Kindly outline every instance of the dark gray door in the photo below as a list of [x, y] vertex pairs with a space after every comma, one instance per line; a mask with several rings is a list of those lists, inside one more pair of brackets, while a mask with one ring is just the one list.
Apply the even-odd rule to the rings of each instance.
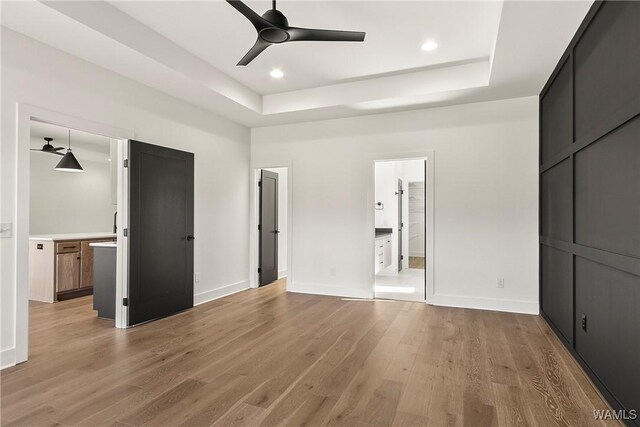
[[278, 277], [278, 239], [279, 235], [278, 224], [278, 174], [270, 171], [262, 170], [261, 175], [259, 198], [259, 282], [261, 286], [274, 282]]
[[403, 238], [403, 209], [402, 205], [403, 193], [402, 185], [403, 183], [401, 179], [398, 179], [398, 187], [397, 191], [398, 199], [398, 271], [402, 271], [403, 252], [402, 254]]
[[130, 253], [129, 260], [128, 325], [134, 325], [165, 316], [193, 307], [194, 218], [194, 154], [135, 141], [130, 141], [129, 158], [129, 217], [128, 240]]

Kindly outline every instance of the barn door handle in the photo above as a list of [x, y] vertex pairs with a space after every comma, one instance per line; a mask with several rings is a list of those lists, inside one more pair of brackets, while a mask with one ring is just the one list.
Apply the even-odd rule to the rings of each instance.
[[189, 241], [191, 241], [195, 240], [195, 237], [193, 235], [189, 235], [185, 238]]

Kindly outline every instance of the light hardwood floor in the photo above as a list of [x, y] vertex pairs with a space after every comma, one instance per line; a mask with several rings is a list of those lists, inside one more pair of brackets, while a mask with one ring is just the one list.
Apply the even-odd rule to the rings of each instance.
[[542, 319], [536, 316], [428, 306], [422, 303], [380, 301], [370, 302], [284, 292], [284, 282], [232, 295], [168, 318], [127, 330], [115, 330], [108, 321], [96, 319], [88, 297], [52, 304], [34, 304], [30, 310], [30, 361], [1, 372], [2, 425], [149, 425], [162, 426], [185, 425], [288, 425], [509, 426], [596, 426], [591, 410], [608, 408]]

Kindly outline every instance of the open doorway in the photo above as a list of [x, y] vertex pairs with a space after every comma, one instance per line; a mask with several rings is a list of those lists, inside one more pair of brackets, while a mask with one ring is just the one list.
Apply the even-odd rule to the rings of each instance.
[[289, 257], [288, 248], [288, 168], [284, 167], [256, 168], [255, 208], [256, 228], [254, 257], [256, 265], [253, 285], [257, 287], [268, 285], [286, 277]]
[[427, 222], [425, 204], [427, 197], [426, 173], [427, 163], [425, 159], [375, 161], [375, 236], [374, 255], [375, 277], [375, 298], [415, 301], [426, 301], [426, 226]]
[[[29, 204], [28, 269], [29, 309], [32, 318], [46, 318], [50, 314], [57, 313], [73, 315], [75, 311], [54, 309], [51, 305], [71, 300], [78, 310], [92, 310], [99, 326], [114, 327], [116, 307], [117, 232], [118, 192], [118, 140], [40, 121], [30, 120], [29, 167]], [[92, 321], [88, 329], [97, 325]]]

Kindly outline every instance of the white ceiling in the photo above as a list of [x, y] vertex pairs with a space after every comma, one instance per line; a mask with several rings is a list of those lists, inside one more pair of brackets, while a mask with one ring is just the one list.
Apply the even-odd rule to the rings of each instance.
[[[240, 67], [235, 65], [256, 40], [256, 32], [250, 22], [224, 1], [162, 1], [150, 3], [143, 1], [113, 2], [116, 7], [260, 94], [268, 94], [328, 85], [347, 80], [360, 79], [386, 73], [396, 73], [444, 63], [490, 56], [497, 31], [502, 3], [497, 1], [453, 2], [392, 1], [281, 1], [276, 4], [293, 26], [366, 31], [365, 43], [297, 42], [270, 47], [248, 66]], [[247, 1], [249, 6], [260, 14], [271, 6], [271, 1]], [[431, 52], [421, 51], [422, 42], [436, 39], [441, 48]], [[285, 73], [286, 78], [273, 80], [268, 73], [277, 67]]]
[[[134, 1], [130, 2], [76, 1], [41, 2], [29, 0], [18, 2], [2, 1], [2, 24], [16, 31], [248, 126], [257, 126], [349, 116], [531, 95], [537, 95], [590, 7], [592, 1], [356, 1], [281, 1], [277, 6], [295, 26], [367, 31], [365, 43], [302, 42], [271, 46], [246, 68], [234, 65], [255, 42], [256, 32], [248, 21], [224, 1]], [[269, 1], [249, 1], [248, 5], [261, 14], [270, 6]], [[430, 38], [438, 42], [439, 49], [424, 53], [419, 46]], [[273, 80], [268, 73], [274, 68], [283, 69], [285, 78]]]

